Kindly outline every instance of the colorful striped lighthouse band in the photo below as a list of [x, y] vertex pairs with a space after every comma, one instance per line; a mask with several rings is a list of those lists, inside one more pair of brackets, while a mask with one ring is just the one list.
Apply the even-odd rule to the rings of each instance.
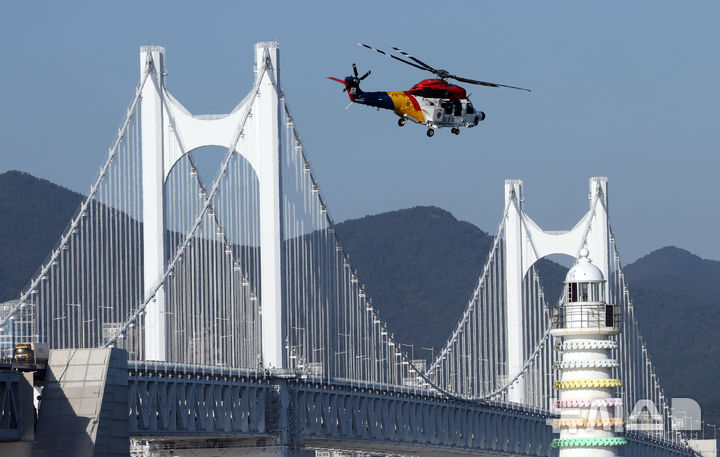
[[606, 437], [604, 438], [581, 438], [559, 439], [553, 439], [550, 445], [554, 448], [579, 447], [597, 447], [620, 446], [627, 445], [627, 439], [620, 437]]
[[607, 388], [622, 387], [622, 381], [618, 379], [581, 379], [579, 380], [569, 380], [555, 381], [552, 387], [556, 390], [591, 388]]
[[567, 360], [559, 361], [555, 362], [555, 368], [558, 369], [589, 368], [614, 368], [619, 366], [617, 360], [611, 359], [602, 359], [600, 360]]
[[553, 428], [573, 428], [596, 427], [601, 427], [605, 428], [625, 425], [625, 420], [619, 417], [617, 418], [596, 418], [592, 419], [582, 418], [558, 419], [553, 420], [552, 425]]
[[621, 407], [623, 404], [623, 398], [608, 398], [606, 399], [583, 399], [561, 400], [556, 400], [555, 405], [556, 408], [575, 408], [598, 407]]
[[581, 340], [571, 340], [563, 342], [561, 346], [561, 350], [572, 350], [595, 349], [616, 349], [618, 344], [614, 341], [608, 340], [595, 340], [583, 339]]

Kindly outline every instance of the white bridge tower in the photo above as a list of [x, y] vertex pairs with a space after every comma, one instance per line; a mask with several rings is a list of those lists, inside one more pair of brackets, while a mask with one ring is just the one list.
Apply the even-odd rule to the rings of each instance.
[[[143, 46], [140, 51], [141, 81], [148, 73], [148, 80], [142, 87], [141, 108], [144, 260], [144, 285], [146, 295], [164, 278], [166, 260], [164, 208], [164, 184], [174, 164], [187, 153], [205, 146], [235, 147], [235, 151], [248, 161], [257, 176], [259, 188], [261, 271], [260, 301], [262, 312], [262, 353], [264, 368], [284, 368], [285, 362], [282, 273], [283, 238], [281, 216], [279, 68], [279, 47], [277, 42], [260, 42], [255, 45], [255, 80], [252, 92], [228, 115], [194, 116], [166, 90], [164, 79], [165, 71], [165, 49], [158, 46]], [[162, 286], [146, 308], [145, 331], [145, 360], [168, 361], [168, 341], [164, 292]], [[242, 137], [238, 139], [239, 129], [245, 123]]]
[[[505, 258], [506, 324], [508, 359], [508, 378], [511, 379], [521, 372], [525, 360], [523, 334], [522, 283], [525, 275], [535, 262], [544, 257], [555, 254], [565, 254], [577, 259], [581, 249], [586, 246], [593, 254], [593, 262], [607, 278], [608, 273], [609, 259], [609, 241], [607, 177], [592, 177], [590, 181], [590, 209], [573, 228], [567, 231], [543, 231], [523, 210], [523, 180], [505, 180], [505, 197], [506, 213], [504, 242]], [[517, 403], [525, 403], [525, 388], [524, 381], [521, 376], [509, 390], [508, 400]], [[604, 295], [608, 296], [607, 283]]]

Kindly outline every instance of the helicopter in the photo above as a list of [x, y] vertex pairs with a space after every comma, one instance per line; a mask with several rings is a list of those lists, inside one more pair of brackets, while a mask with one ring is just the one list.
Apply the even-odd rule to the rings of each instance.
[[450, 83], [446, 80], [451, 79], [470, 84], [492, 87], [503, 87], [531, 92], [530, 89], [507, 85], [475, 80], [454, 75], [443, 69], [437, 69], [404, 51], [396, 47], [391, 48], [405, 58], [402, 58], [363, 43], [357, 43], [359, 45], [421, 70], [433, 73], [437, 78], [421, 80], [408, 91], [388, 91], [366, 92], [360, 89], [360, 83], [370, 75], [371, 70], [360, 76], [356, 64], [352, 63], [354, 75], [343, 78], [327, 77], [344, 85], [351, 102], [394, 111], [399, 117], [397, 122], [400, 127], [404, 126], [408, 120], [427, 126], [427, 137], [433, 137], [436, 129], [450, 126], [452, 134], [459, 135], [461, 127], [473, 128], [486, 117], [484, 112], [476, 110], [470, 101], [464, 88]]

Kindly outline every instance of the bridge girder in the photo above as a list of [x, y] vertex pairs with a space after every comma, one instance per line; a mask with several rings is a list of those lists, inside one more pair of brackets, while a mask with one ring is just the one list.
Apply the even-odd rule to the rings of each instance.
[[264, 445], [294, 448], [341, 448], [374, 452], [391, 452], [435, 455], [439, 452], [460, 455], [505, 455], [538, 456], [550, 455], [551, 430], [546, 424], [547, 416], [541, 412], [514, 406], [451, 401], [443, 398], [338, 385], [315, 384], [293, 379], [244, 377], [171, 375], [154, 372], [132, 372], [129, 378], [130, 434], [135, 438], [166, 443], [174, 441], [227, 439], [236, 440], [259, 439]]
[[[508, 403], [462, 401], [407, 392], [310, 381], [289, 377], [263, 377], [251, 373], [231, 375], [194, 375], [146, 370], [132, 370], [129, 377], [130, 434], [134, 438], [162, 444], [166, 448], [174, 443], [205, 442], [221, 443], [225, 445], [278, 447], [296, 451], [309, 448], [343, 449], [367, 452], [407, 454], [422, 456], [551, 456], [552, 427], [547, 422], [554, 417], [545, 412]], [[642, 435], [626, 435], [629, 443], [624, 451], [635, 457], [691, 457], [690, 452], [678, 445]]]

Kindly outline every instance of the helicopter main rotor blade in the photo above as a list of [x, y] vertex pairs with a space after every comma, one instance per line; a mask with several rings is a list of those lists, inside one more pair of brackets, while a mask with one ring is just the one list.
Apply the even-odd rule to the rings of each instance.
[[358, 43], [358, 45], [365, 47], [371, 50], [373, 50], [390, 58], [397, 60], [406, 64], [425, 71], [430, 71], [434, 73], [434, 71], [424, 67], [408, 61], [393, 55], [381, 50], [368, 45], [363, 43]]
[[434, 72], [439, 71], [422, 61], [418, 59], [406, 52], [396, 47], [392, 47], [392, 49], [393, 49], [401, 54], [406, 57], [423, 66], [428, 70]]
[[385, 56], [422, 70], [431, 72], [441, 79], [454, 79], [458, 81], [472, 84], [490, 87], [503, 87], [531, 92], [530, 89], [509, 85], [508, 85], [476, 80], [453, 75], [445, 70], [440, 69], [436, 69], [406, 52], [396, 47], [391, 47], [402, 55], [412, 60], [413, 62], [409, 61], [363, 43], [357, 43], [359, 45], [379, 53]]
[[515, 86], [500, 84], [488, 82], [475, 80], [461, 77], [453, 75], [448, 75], [448, 78], [456, 79], [456, 80], [467, 83], [491, 87], [502, 87], [516, 89], [531, 92], [530, 89], [523, 88]]

